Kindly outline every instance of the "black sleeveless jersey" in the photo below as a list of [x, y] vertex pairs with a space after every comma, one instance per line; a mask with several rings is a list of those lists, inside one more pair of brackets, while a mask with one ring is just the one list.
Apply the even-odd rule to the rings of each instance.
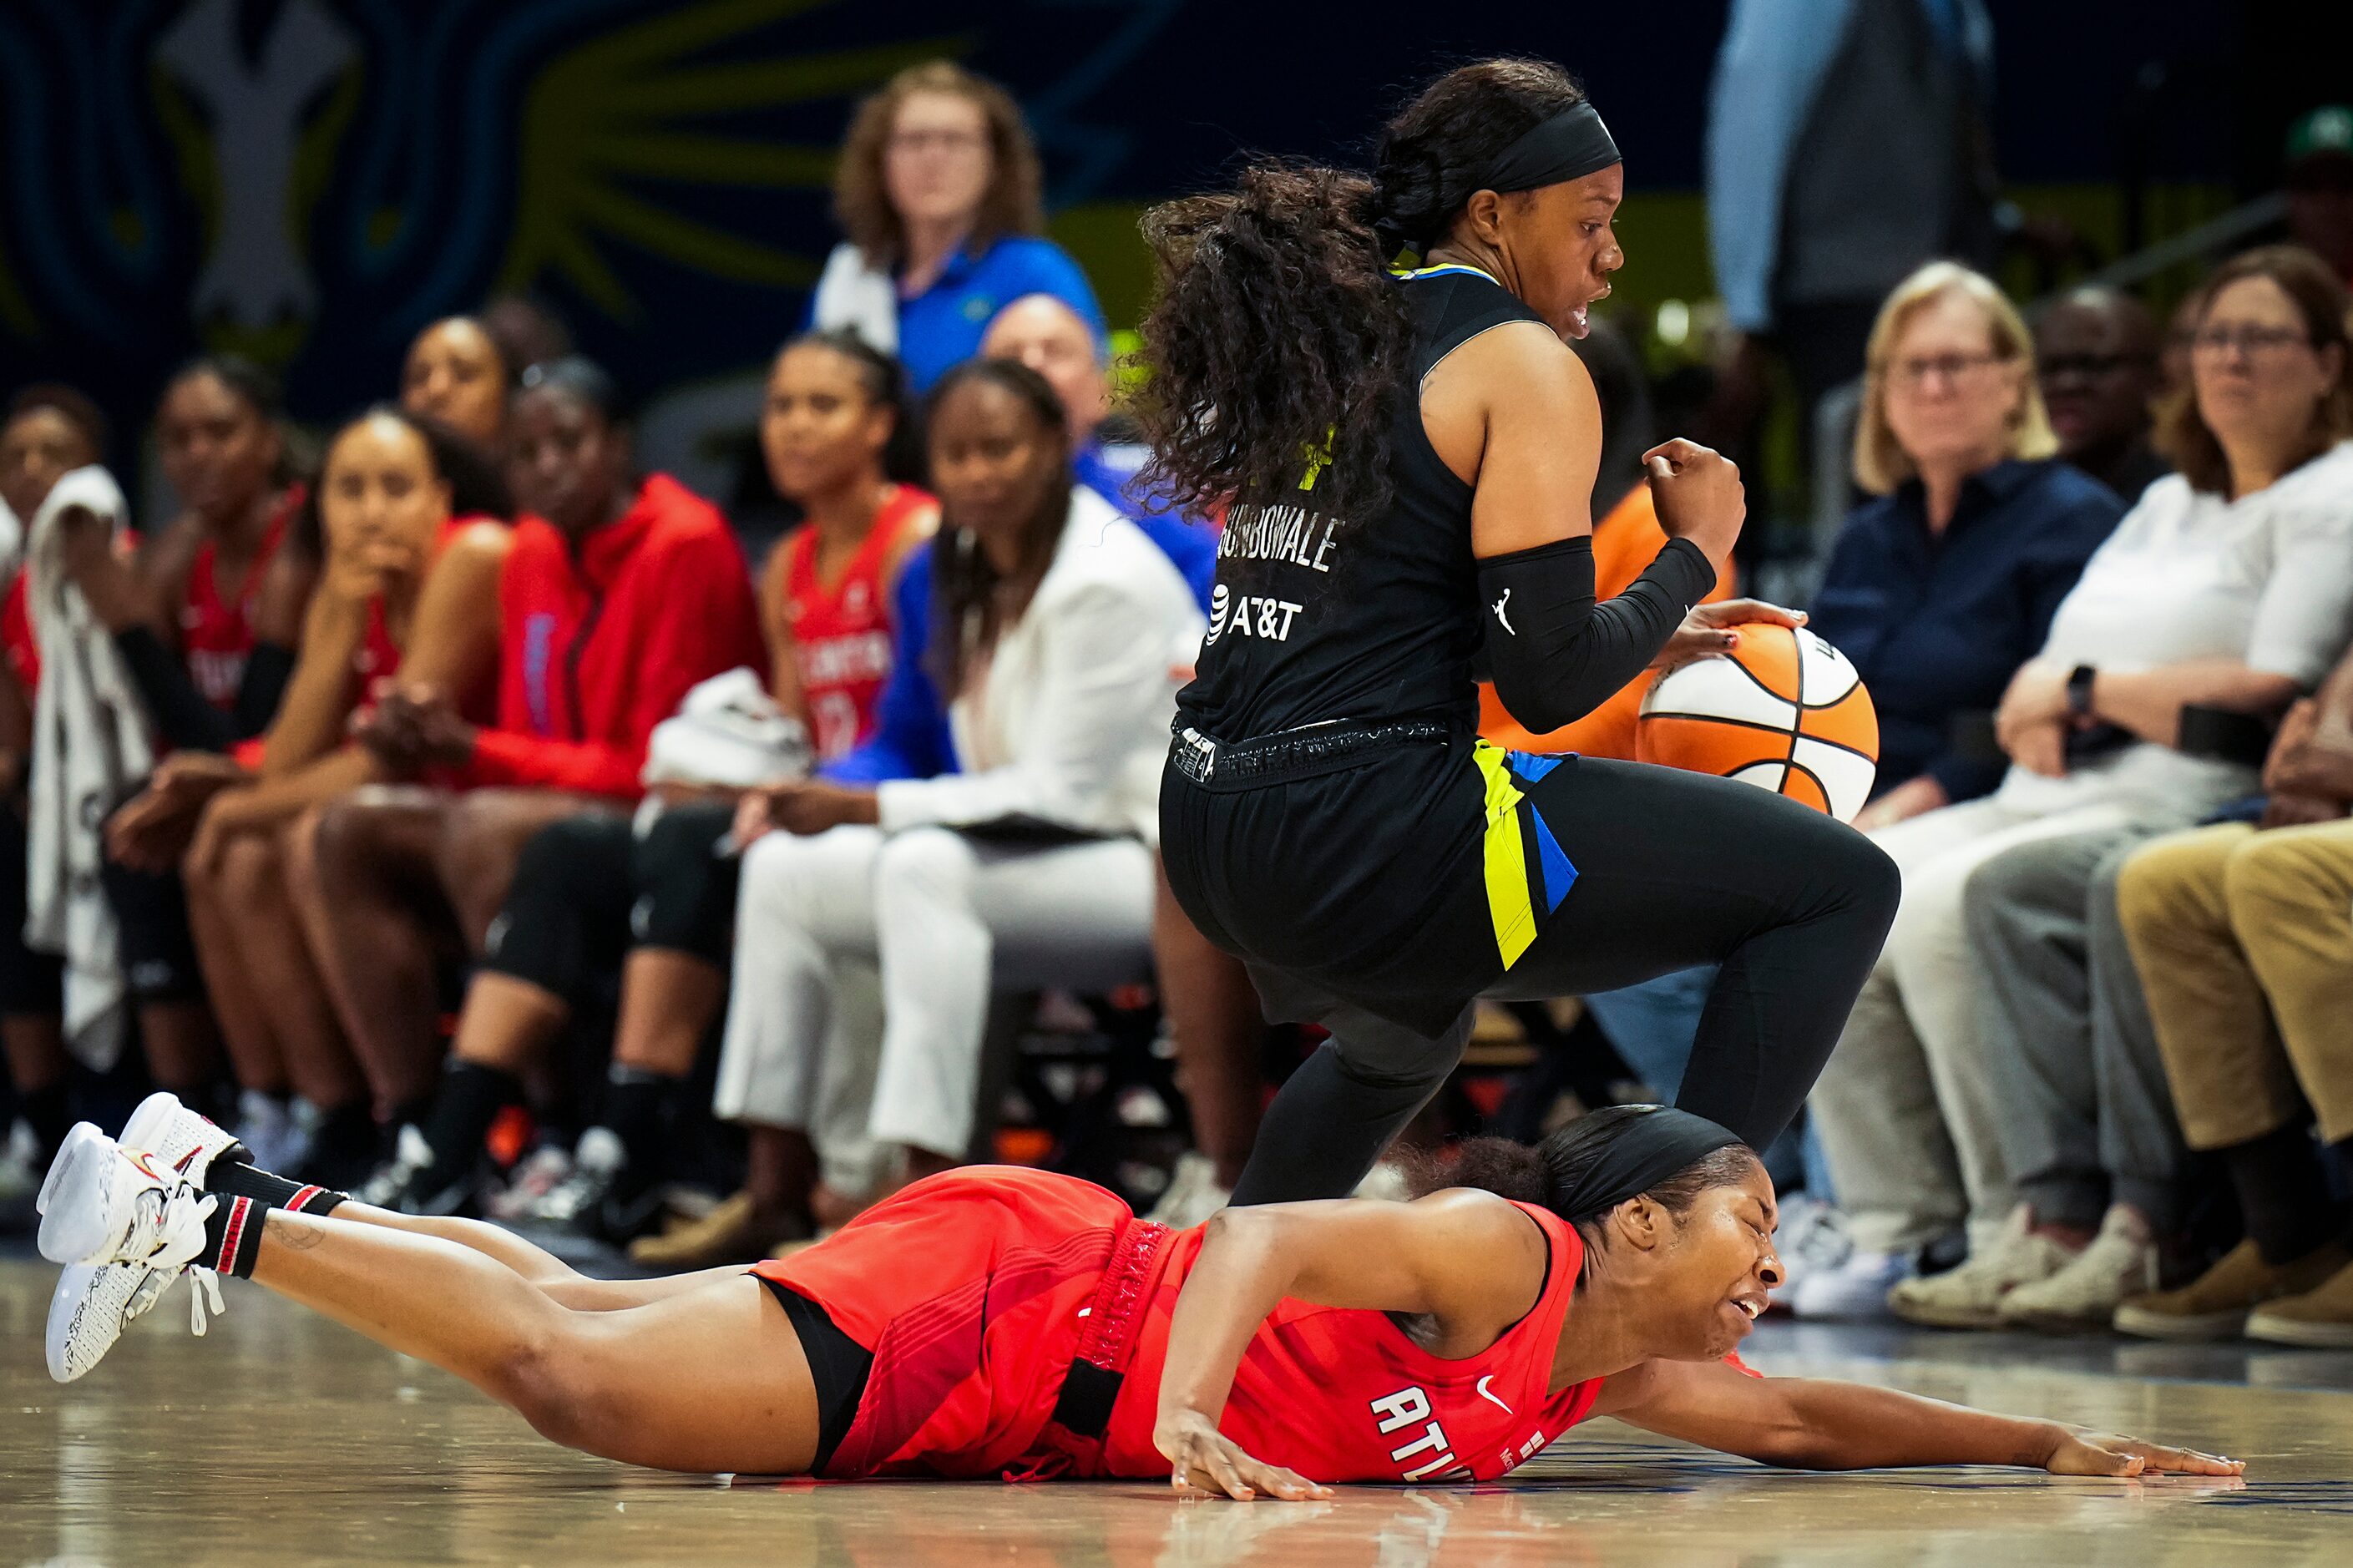
[[1423, 426], [1418, 390], [1427, 374], [1459, 345], [1499, 324], [1541, 319], [1484, 273], [1464, 266], [1426, 268], [1398, 279], [1410, 321], [1409, 378], [1391, 431], [1389, 465], [1394, 498], [1383, 516], [1344, 520], [1316, 508], [1317, 465], [1307, 464], [1295, 493], [1271, 505], [1235, 507], [1224, 529], [1208, 629], [1193, 681], [1179, 694], [1180, 721], [1213, 739], [1236, 742], [1333, 721], [1383, 721], [1412, 715], [1445, 718], [1468, 735], [1477, 721], [1472, 661], [1483, 634], [1471, 536], [1472, 488], [1453, 474], [1431, 447]]

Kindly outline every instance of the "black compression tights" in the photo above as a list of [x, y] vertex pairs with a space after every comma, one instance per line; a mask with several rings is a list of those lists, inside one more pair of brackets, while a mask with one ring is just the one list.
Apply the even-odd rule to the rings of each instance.
[[[1894, 915], [1900, 883], [1894, 864], [1865, 837], [1818, 813], [1746, 784], [1637, 764], [1579, 758], [1525, 787], [1578, 871], [1573, 886], [1534, 944], [1488, 995], [1510, 1001], [1604, 992], [1703, 963], [1721, 965], [1700, 1023], [1677, 1104], [1724, 1124], [1761, 1151], [1794, 1119], [1833, 1047]], [[1469, 1013], [1436, 1039], [1342, 1003], [1320, 1016], [1334, 1035], [1291, 1079], [1270, 1109], [1233, 1199], [1238, 1205], [1345, 1196], [1455, 1067], [1469, 1032]]]

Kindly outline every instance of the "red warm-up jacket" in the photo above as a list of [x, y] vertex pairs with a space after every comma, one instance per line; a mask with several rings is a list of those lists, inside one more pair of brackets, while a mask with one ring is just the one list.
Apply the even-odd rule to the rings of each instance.
[[586, 538], [575, 553], [556, 528], [535, 516], [519, 520], [501, 579], [501, 670], [497, 727], [481, 730], [462, 782], [477, 786], [535, 786], [636, 798], [649, 733], [699, 681], [742, 665], [765, 673], [766, 656], [749, 577], [732, 531], [719, 510], [662, 474], [649, 477], [626, 515]]

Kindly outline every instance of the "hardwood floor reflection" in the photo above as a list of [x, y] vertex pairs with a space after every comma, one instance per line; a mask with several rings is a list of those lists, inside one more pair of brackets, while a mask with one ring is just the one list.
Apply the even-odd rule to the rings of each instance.
[[2244, 1483], [2068, 1481], [2003, 1470], [1792, 1476], [1723, 1458], [1601, 1422], [1573, 1435], [1501, 1487], [1474, 1489], [1356, 1489], [1323, 1504], [1177, 1502], [1155, 1486], [988, 1483], [836, 1485], [653, 1475], [554, 1448], [460, 1384], [242, 1285], [202, 1342], [189, 1340], [181, 1287], [88, 1380], [60, 1389], [42, 1371], [41, 1330], [53, 1269], [0, 1261], [0, 1568], [19, 1564], [385, 1563], [905, 1564], [1108, 1564], [1113, 1568], [1532, 1563], [2104, 1565], [2157, 1568], [2256, 1559], [2272, 1568], [2347, 1562], [2353, 1522], [2353, 1356], [1767, 1326], [1752, 1358], [1765, 1370], [1865, 1376], [1938, 1395], [2214, 1447], [2250, 1461]]

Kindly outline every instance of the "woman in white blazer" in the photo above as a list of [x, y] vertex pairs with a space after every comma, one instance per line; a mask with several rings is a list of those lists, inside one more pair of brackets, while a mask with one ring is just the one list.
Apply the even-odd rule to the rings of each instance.
[[1016, 363], [970, 361], [948, 373], [933, 394], [927, 423], [930, 465], [944, 519], [934, 550], [930, 673], [946, 697], [959, 772], [863, 789], [809, 781], [747, 797], [736, 830], [744, 848], [731, 1001], [716, 1099], [720, 1115], [762, 1128], [747, 1194], [746, 1241], [785, 1237], [805, 1222], [816, 1170], [807, 1134], [823, 1052], [859, 1048], [832, 1020], [837, 965], [879, 963], [884, 1005], [871, 1128], [877, 1142], [901, 1149], [908, 1180], [960, 1163], [972, 1142], [983, 1027], [993, 988], [1103, 987], [1148, 973], [1158, 785], [1179, 669], [1191, 664], [1204, 625], [1187, 584], [1146, 535], [1071, 475], [1071, 434], [1060, 402], [1043, 379]]

